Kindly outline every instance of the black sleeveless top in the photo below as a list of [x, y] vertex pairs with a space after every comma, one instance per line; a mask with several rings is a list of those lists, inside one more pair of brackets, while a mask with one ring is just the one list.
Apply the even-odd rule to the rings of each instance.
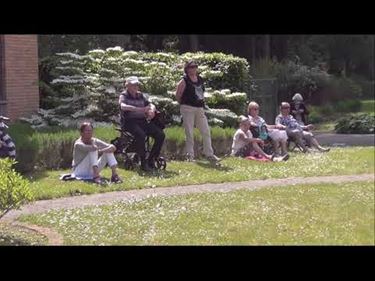
[[187, 75], [184, 75], [183, 79], [185, 80], [186, 86], [181, 98], [181, 104], [183, 104], [195, 107], [204, 107], [205, 103], [204, 102], [204, 91], [205, 91], [203, 78], [198, 75], [198, 80], [196, 83], [191, 80]]

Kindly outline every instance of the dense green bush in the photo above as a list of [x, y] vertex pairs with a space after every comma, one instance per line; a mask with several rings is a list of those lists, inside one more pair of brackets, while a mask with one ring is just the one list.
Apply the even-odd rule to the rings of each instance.
[[33, 200], [33, 196], [31, 191], [29, 187], [29, 182], [26, 180], [11, 167], [15, 164], [13, 160], [7, 159], [0, 159], [0, 218], [8, 212], [13, 209], [17, 209], [24, 204]]
[[302, 94], [305, 98], [309, 98], [319, 93], [320, 91], [328, 86], [330, 82], [330, 75], [316, 67], [311, 67], [304, 65], [299, 64], [291, 61], [287, 61], [277, 65], [277, 77], [281, 88], [284, 93], [284, 99], [290, 100], [293, 95], [298, 92]]
[[342, 101], [338, 101], [338, 102], [334, 104], [334, 107], [337, 112], [344, 113], [353, 112], [357, 112], [361, 110], [361, 105], [362, 105], [360, 100], [344, 100]]
[[321, 123], [324, 119], [322, 115], [318, 109], [316, 108], [318, 107], [313, 107], [311, 108], [310, 109], [310, 113], [308, 117], [308, 123], [317, 124], [317, 123]]
[[37, 158], [39, 146], [37, 140], [33, 138], [34, 131], [29, 124], [17, 122], [12, 124], [9, 128], [9, 134], [12, 138], [16, 146], [16, 159], [17, 163], [15, 165], [16, 170], [20, 172], [32, 171], [36, 165]]
[[370, 134], [374, 133], [375, 123], [375, 115], [371, 114], [364, 113], [360, 114], [355, 114], [347, 116], [344, 117], [339, 120], [335, 127], [335, 129], [337, 133], [355, 134]]

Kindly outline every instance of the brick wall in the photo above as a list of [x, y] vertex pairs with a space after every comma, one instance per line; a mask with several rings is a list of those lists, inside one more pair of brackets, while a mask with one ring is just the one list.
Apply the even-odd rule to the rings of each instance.
[[13, 120], [14, 120], [20, 117], [29, 116], [31, 113], [36, 112], [39, 106], [38, 70], [38, 60], [37, 35], [3, 35], [4, 61], [4, 72], [5, 93], [7, 102], [6, 109], [6, 114]]

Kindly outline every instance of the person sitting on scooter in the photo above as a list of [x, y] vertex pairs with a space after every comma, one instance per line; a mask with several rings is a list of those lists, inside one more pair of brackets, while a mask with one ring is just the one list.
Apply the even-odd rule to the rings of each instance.
[[[155, 168], [155, 161], [159, 156], [165, 137], [163, 130], [153, 122], [149, 122], [155, 117], [156, 107], [150, 103], [145, 94], [139, 91], [140, 82], [136, 76], [132, 76], [126, 79], [125, 89], [121, 94], [119, 100], [121, 111], [121, 129], [128, 132], [134, 136], [135, 140], [136, 150], [141, 160], [141, 169], [145, 171], [150, 171]], [[147, 136], [151, 136], [155, 140], [147, 160], [146, 157], [146, 148], [145, 141]]]

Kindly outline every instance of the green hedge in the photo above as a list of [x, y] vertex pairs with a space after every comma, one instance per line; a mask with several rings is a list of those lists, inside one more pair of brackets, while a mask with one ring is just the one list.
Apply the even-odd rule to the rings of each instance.
[[375, 115], [373, 114], [362, 113], [360, 114], [354, 114], [347, 116], [344, 117], [339, 120], [335, 127], [335, 129], [337, 133], [353, 134], [372, 134], [374, 133], [375, 125]]
[[[64, 129], [57, 127], [52, 127], [39, 131], [34, 130], [28, 124], [22, 123], [15, 123], [10, 126], [10, 134], [14, 139], [17, 149], [17, 162], [16, 169], [23, 173], [28, 173], [36, 170], [70, 168], [71, 167], [73, 146], [74, 142], [79, 136], [78, 130], [70, 129]], [[184, 128], [179, 126], [165, 128], [166, 138], [162, 153], [170, 159], [182, 159], [184, 155], [185, 135]], [[232, 138], [236, 129], [230, 128], [211, 127], [212, 142], [216, 153], [221, 156], [230, 152]], [[112, 125], [105, 127], [95, 127], [94, 136], [109, 143], [113, 139], [119, 136], [119, 134]], [[199, 157], [201, 155], [202, 141], [199, 131], [195, 129], [194, 135], [197, 145], [195, 145], [196, 153]]]

